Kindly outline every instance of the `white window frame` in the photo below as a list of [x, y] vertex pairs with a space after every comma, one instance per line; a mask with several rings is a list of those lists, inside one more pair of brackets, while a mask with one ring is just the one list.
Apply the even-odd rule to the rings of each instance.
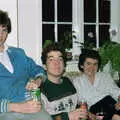
[[[99, 19], [99, 3], [98, 5], [99, 0], [96, 0], [96, 22], [94, 23], [84, 22], [84, 0], [72, 0], [74, 1], [73, 4], [73, 14], [74, 12], [73, 17], [73, 28], [76, 32], [77, 30], [77, 32], [79, 36], [78, 35], [78, 40], [80, 40], [80, 42], [84, 42], [84, 25], [95, 25], [96, 27], [96, 48], [99, 48], [99, 25], [110, 25], [110, 23], [100, 23], [98, 19]], [[109, 2], [111, 1], [107, 1], [105, 2]], [[82, 12], [77, 12], [80, 11]]]
[[[54, 6], [55, 10], [55, 21], [53, 22], [44, 22], [43, 20], [43, 24], [54, 24], [55, 26], [55, 32], [54, 30], [55, 35], [55, 39], [56, 43], [58, 40], [58, 33], [57, 29], [58, 31], [57, 27], [58, 29], [58, 24], [72, 24], [72, 31], [75, 31], [74, 35], [75, 34], [77, 38], [78, 39], [73, 39], [73, 47], [72, 51], [73, 55], [74, 56], [80, 53], [80, 49], [78, 44], [74, 41], [78, 40], [76, 41], [81, 42], [83, 43], [84, 41], [84, 25], [93, 25], [97, 26], [95, 27], [96, 31], [95, 29], [96, 33], [96, 48], [99, 48], [99, 25], [110, 25], [110, 23], [99, 23], [99, 19], [98, 21], [99, 15], [99, 3], [98, 5], [99, 0], [96, 0], [96, 22], [94, 23], [84, 22], [84, 0], [72, 0], [73, 10], [72, 9], [73, 14], [72, 18], [72, 22], [58, 22], [57, 19], [57, 1], [59, 0], [55, 0]], [[109, 2], [111, 1], [107, 1], [105, 2]]]
[[[16, 0], [19, 1], [17, 6], [18, 8], [18, 31], [19, 47], [21, 47], [25, 49], [25, 50], [28, 54], [29, 55], [35, 58], [35, 60], [39, 58], [41, 54], [42, 48], [42, 0], [34, 0], [36, 1], [30, 0]], [[75, 31], [79, 41], [82, 42], [84, 42], [84, 22], [83, 20], [84, 8], [83, 4], [84, 0], [74, 0], [72, 1], [73, 9], [73, 14], [72, 29]], [[112, 40], [120, 43], [120, 39], [119, 41], [120, 35], [120, 18], [119, 14], [120, 8], [120, 0], [111, 0], [108, 2], [111, 2], [111, 26], [110, 24], [111, 29], [115, 29], [117, 30], [117, 34]], [[79, 54], [80, 53], [76, 43], [74, 43], [74, 38], [73, 41], [73, 55]], [[27, 27], [30, 26], [31, 29], [31, 26], [29, 25], [35, 25], [32, 27], [34, 27], [33, 31]], [[27, 21], [30, 21], [31, 17], [36, 18], [36, 19], [29, 22]], [[32, 41], [32, 45], [27, 46], [30, 41]], [[33, 48], [33, 44], [35, 47], [34, 46], [34, 50], [30, 51], [30, 48]], [[34, 16], [33, 12], [37, 13]], [[33, 36], [35, 37], [33, 41]], [[32, 13], [31, 14], [31, 15], [28, 14]], [[96, 31], [98, 29], [97, 27]], [[32, 10], [31, 8], [32, 5]], [[24, 26], [23, 24], [24, 22]]]
[[58, 40], [58, 25], [61, 24], [65, 25], [70, 24], [72, 25], [72, 22], [58, 22], [58, 17], [57, 19], [58, 13], [57, 15], [58, 11], [57, 13], [58, 10], [57, 5], [58, 0], [54, 0], [54, 6], [55, 4], [54, 8], [55, 10], [54, 17], [55, 15], [54, 19], [55, 18], [53, 22], [48, 22], [42, 21], [42, 24], [54, 24], [54, 26], [55, 30], [54, 28], [55, 41], [56, 43]]

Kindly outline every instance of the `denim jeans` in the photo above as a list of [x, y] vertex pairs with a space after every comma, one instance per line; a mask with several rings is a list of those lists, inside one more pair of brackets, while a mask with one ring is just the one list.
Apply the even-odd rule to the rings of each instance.
[[52, 119], [49, 114], [45, 111], [41, 111], [41, 112], [29, 114], [16, 113], [12, 112], [4, 113], [0, 113], [0, 120], [52, 120]]

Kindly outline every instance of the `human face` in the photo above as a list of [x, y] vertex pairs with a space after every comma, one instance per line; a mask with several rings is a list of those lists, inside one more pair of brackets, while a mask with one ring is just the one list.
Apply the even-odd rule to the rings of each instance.
[[48, 53], [47, 58], [46, 65], [45, 66], [46, 72], [47, 70], [48, 79], [53, 79], [59, 77], [61, 77], [62, 73], [63, 75], [64, 69], [64, 62], [63, 57], [61, 52], [57, 51], [52, 51]]
[[83, 66], [80, 67], [82, 67], [85, 74], [90, 77], [95, 77], [95, 75], [98, 69], [98, 60], [96, 59], [90, 58], [86, 58], [85, 62], [84, 62]]
[[2, 27], [4, 26], [0, 25], [0, 47], [1, 49], [4, 45], [6, 38], [8, 34], [7, 27]]

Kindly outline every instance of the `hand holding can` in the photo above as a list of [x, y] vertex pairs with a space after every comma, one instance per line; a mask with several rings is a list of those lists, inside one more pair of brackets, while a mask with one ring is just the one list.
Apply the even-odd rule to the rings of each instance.
[[40, 89], [38, 88], [34, 89], [33, 88], [30, 92], [31, 98], [32, 96], [33, 101], [37, 101], [35, 102], [41, 101], [41, 96]]

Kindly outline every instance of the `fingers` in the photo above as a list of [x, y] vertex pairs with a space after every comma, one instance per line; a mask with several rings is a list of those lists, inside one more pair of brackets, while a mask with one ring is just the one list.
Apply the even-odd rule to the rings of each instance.
[[81, 118], [86, 118], [84, 119], [88, 118], [88, 114], [86, 109], [77, 109], [73, 111], [72, 111], [67, 115], [69, 115], [69, 119], [72, 120], [79, 120]]
[[116, 114], [114, 114], [112, 118], [112, 120], [120, 120], [120, 116]]
[[23, 103], [19, 106], [20, 108], [19, 109], [20, 111], [18, 112], [25, 113], [34, 113], [38, 112], [42, 110], [42, 106], [40, 102], [35, 102], [31, 100], [32, 101], [28, 101], [24, 103]]
[[27, 101], [27, 103], [32, 104], [42, 105], [43, 104], [39, 101], [37, 101], [29, 100], [31, 101]]
[[118, 105], [115, 105], [115, 109], [118, 110], [120, 109], [120, 104], [116, 104]]
[[40, 102], [36, 102], [32, 101], [28, 103], [31, 104], [33, 109], [35, 109], [41, 111], [42, 109], [42, 103]]
[[34, 80], [32, 80], [29, 82], [28, 83], [26, 87], [27, 90], [35, 89], [39, 87], [38, 86]]
[[96, 120], [96, 115], [95, 115], [90, 112], [88, 112], [88, 117], [92, 120]]

